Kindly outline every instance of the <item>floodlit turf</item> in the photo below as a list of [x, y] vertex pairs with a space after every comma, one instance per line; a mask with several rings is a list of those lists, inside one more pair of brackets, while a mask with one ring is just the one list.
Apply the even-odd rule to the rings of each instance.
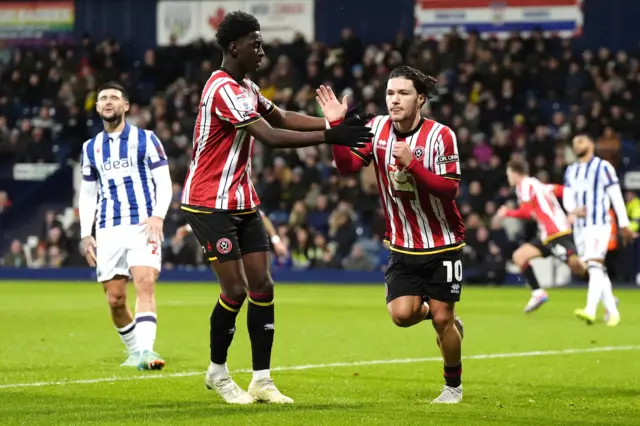
[[[293, 406], [256, 405], [241, 408], [222, 404], [213, 392], [205, 391], [202, 374], [208, 363], [209, 313], [218, 293], [216, 285], [161, 284], [158, 289], [159, 327], [157, 349], [168, 361], [165, 371], [142, 373], [118, 367], [124, 359], [122, 344], [111, 324], [101, 288], [95, 284], [0, 284], [0, 424], [242, 424], [276, 425], [429, 424], [559, 424], [640, 424], [640, 291], [619, 290], [623, 323], [613, 330], [600, 323], [589, 327], [571, 316], [574, 309], [584, 304], [585, 291], [564, 289], [550, 292], [551, 302], [529, 317], [521, 313], [529, 293], [523, 289], [465, 288], [458, 311], [465, 323], [464, 362], [464, 402], [456, 406], [435, 406], [428, 403], [442, 387], [442, 367], [431, 326], [426, 324], [407, 329], [395, 328], [386, 315], [383, 286], [339, 286], [281, 285], [276, 292], [276, 340], [273, 365], [284, 369], [273, 374], [282, 391], [297, 401]], [[249, 343], [242, 313], [228, 363], [233, 370], [250, 368]], [[236, 372], [235, 377], [242, 386], [248, 385], [249, 374]]]

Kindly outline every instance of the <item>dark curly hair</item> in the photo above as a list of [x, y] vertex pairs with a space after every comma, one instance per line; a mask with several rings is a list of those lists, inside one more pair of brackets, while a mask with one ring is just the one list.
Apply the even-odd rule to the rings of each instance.
[[231, 42], [237, 41], [253, 32], [260, 31], [260, 25], [258, 21], [253, 15], [240, 11], [235, 11], [226, 15], [218, 28], [216, 35], [216, 39], [224, 52], [227, 52]]
[[435, 77], [427, 75], [415, 68], [405, 65], [394, 68], [391, 72], [388, 79], [395, 78], [404, 78], [412, 81], [417, 92], [424, 95], [427, 99], [431, 99], [435, 97], [439, 94], [439, 89], [437, 80]]

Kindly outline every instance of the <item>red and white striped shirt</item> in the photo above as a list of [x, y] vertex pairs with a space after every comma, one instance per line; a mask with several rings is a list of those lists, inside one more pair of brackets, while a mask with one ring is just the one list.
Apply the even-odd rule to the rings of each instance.
[[192, 160], [186, 178], [181, 202], [184, 206], [198, 209], [232, 211], [250, 210], [256, 208], [260, 202], [251, 180], [251, 162], [254, 140], [244, 127], [273, 111], [274, 105], [261, 94], [257, 85], [248, 79], [244, 79], [242, 83], [236, 82], [224, 69], [213, 72], [203, 89], [199, 112], [194, 131]]
[[567, 217], [554, 193], [556, 190], [554, 186], [544, 184], [534, 177], [525, 177], [516, 187], [516, 192], [520, 205], [519, 209], [507, 211], [507, 216], [525, 219], [531, 218], [536, 220], [540, 233], [540, 239], [544, 241], [550, 238], [569, 233], [571, 230]]
[[397, 251], [416, 252], [428, 252], [450, 247], [454, 248], [463, 244], [465, 235], [464, 225], [454, 199], [444, 200], [426, 192], [418, 187], [412, 174], [391, 155], [394, 142], [406, 142], [410, 147], [416, 160], [427, 170], [437, 175], [458, 178], [461, 174], [456, 137], [451, 129], [435, 121], [424, 119], [415, 131], [408, 135], [399, 135], [394, 131], [393, 124], [389, 116], [377, 116], [369, 124], [374, 134], [372, 142], [365, 147], [351, 150], [367, 164], [374, 162], [381, 198], [386, 217], [387, 231], [391, 247]]

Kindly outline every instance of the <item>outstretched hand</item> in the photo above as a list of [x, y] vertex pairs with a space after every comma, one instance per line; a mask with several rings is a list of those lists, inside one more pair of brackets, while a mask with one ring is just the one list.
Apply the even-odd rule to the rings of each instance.
[[316, 99], [322, 110], [324, 116], [330, 123], [344, 119], [348, 110], [348, 96], [344, 96], [341, 103], [336, 97], [331, 87], [321, 85], [316, 91]]

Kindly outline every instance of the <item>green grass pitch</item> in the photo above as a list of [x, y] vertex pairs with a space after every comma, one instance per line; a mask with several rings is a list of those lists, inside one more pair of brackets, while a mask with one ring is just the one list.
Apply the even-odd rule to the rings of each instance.
[[[589, 327], [572, 316], [573, 309], [584, 306], [585, 290], [566, 289], [550, 290], [551, 301], [539, 311], [527, 316], [521, 312], [530, 294], [525, 289], [465, 287], [458, 311], [465, 324], [463, 379], [465, 393], [462, 405], [436, 406], [427, 403], [439, 393], [442, 385], [442, 365], [430, 323], [403, 330], [392, 325], [386, 312], [383, 286], [280, 285], [276, 291], [276, 339], [273, 357], [274, 379], [283, 392], [296, 400], [293, 406], [256, 405], [244, 407], [223, 405], [214, 393], [204, 390], [203, 372], [208, 364], [208, 332], [210, 312], [219, 292], [216, 285], [162, 284], [158, 286], [159, 330], [156, 348], [169, 362], [163, 372], [139, 372], [118, 367], [124, 358], [123, 347], [109, 319], [104, 295], [98, 284], [0, 283], [0, 424], [64, 424], [170, 425], [193, 424], [285, 425], [399, 425], [428, 424], [451, 425], [531, 425], [640, 424], [640, 291], [618, 290], [623, 321], [619, 327], [610, 329], [601, 322]], [[243, 309], [228, 361], [237, 382], [246, 388], [249, 380], [250, 353]]]

